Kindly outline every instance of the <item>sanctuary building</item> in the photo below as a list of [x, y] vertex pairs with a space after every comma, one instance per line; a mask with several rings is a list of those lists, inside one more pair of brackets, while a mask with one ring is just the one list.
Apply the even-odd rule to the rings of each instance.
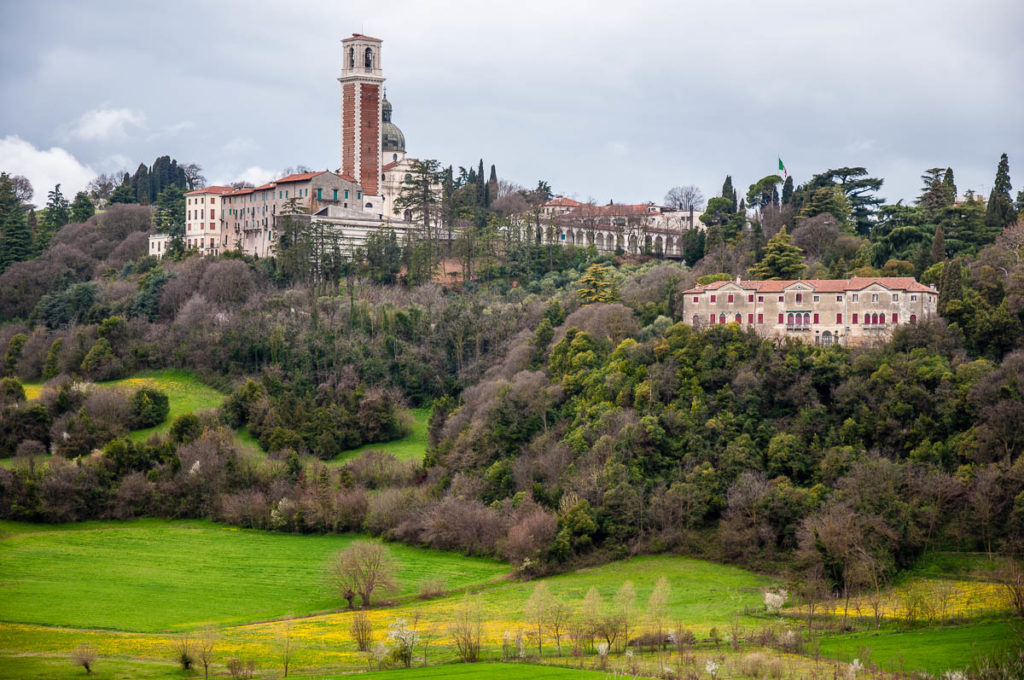
[[684, 291], [683, 321], [699, 328], [717, 324], [735, 323], [752, 328], [766, 337], [793, 338], [823, 346], [835, 344], [856, 345], [889, 339], [897, 325], [917, 322], [936, 315], [938, 294], [936, 288], [923, 285], [911, 277], [857, 277], [849, 279], [829, 280], [786, 280], [746, 281], [739, 279], [714, 282]]

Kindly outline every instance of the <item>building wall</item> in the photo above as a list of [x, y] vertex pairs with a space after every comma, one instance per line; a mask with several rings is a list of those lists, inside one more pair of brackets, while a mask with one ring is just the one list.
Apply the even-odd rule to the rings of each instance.
[[208, 187], [208, 188], [192, 192], [186, 193], [186, 218], [184, 242], [186, 248], [193, 248], [204, 254], [216, 255], [229, 247], [222, 225], [223, 211], [223, 195], [231, 190], [229, 187]]
[[686, 291], [683, 303], [683, 321], [702, 328], [712, 324], [737, 322], [746, 327], [752, 327], [762, 335], [779, 338], [791, 337], [818, 344], [861, 344], [879, 339], [888, 339], [897, 325], [913, 323], [936, 315], [937, 291], [894, 290], [876, 283], [859, 290], [818, 290], [807, 284], [796, 284], [782, 291], [761, 291], [731, 283], [716, 290]]

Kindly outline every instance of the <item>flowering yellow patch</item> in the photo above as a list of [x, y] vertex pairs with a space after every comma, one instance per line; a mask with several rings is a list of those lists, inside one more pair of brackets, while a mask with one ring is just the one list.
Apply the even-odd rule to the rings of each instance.
[[[840, 617], [844, 615], [855, 617], [895, 619], [920, 622], [934, 622], [1004, 612], [1010, 608], [1009, 597], [1001, 585], [989, 582], [937, 579], [918, 579], [904, 586], [875, 593], [864, 594], [850, 599], [848, 609], [842, 599], [835, 600], [825, 605], [816, 605], [816, 612]], [[801, 606], [787, 609], [785, 613], [794, 614], [806, 613], [807, 607]]]

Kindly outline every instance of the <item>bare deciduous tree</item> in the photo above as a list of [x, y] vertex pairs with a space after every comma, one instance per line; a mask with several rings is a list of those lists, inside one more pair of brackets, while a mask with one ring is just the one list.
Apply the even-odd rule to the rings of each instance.
[[453, 619], [449, 626], [449, 631], [457, 650], [458, 655], [463, 662], [476, 662], [479, 658], [482, 634], [482, 618], [479, 598], [471, 597], [467, 592], [462, 602], [455, 611]]
[[80, 644], [75, 650], [72, 655], [72, 660], [75, 665], [83, 666], [87, 674], [91, 674], [98, 655], [96, 651], [91, 645], [85, 644]]
[[369, 606], [374, 592], [389, 592], [398, 588], [399, 582], [396, 576], [396, 564], [388, 549], [381, 544], [365, 541], [354, 542], [349, 548], [337, 553], [332, 559], [328, 567], [330, 581], [340, 595], [349, 602], [350, 609], [353, 605], [354, 593], [360, 596], [364, 607]]
[[209, 668], [213, 661], [217, 639], [216, 631], [212, 627], [208, 627], [203, 630], [198, 642], [198, 658], [204, 669], [204, 680], [208, 680], [209, 676]]
[[667, 614], [668, 600], [671, 588], [669, 583], [666, 577], [662, 576], [658, 580], [648, 599], [647, 610], [647, 615], [656, 633], [657, 646], [659, 650], [663, 648], [665, 639], [663, 629], [664, 621]]
[[703, 210], [705, 203], [705, 199], [703, 194], [699, 188], [693, 185], [672, 187], [667, 193], [664, 199], [666, 207], [670, 207], [679, 210]]
[[189, 671], [194, 663], [194, 659], [192, 647], [192, 641], [189, 634], [185, 633], [176, 640], [175, 645], [175, 651], [176, 659], [181, 665], [183, 671]]
[[283, 629], [279, 633], [279, 639], [282, 655], [283, 673], [283, 677], [288, 677], [289, 670], [293, 652], [291, 630], [291, 620], [285, 620]]
[[548, 618], [552, 602], [552, 595], [545, 581], [539, 581], [535, 587], [533, 592], [524, 605], [524, 614], [535, 632], [538, 650], [538, 656], [542, 658], [542, 646], [543, 630]]
[[546, 624], [551, 636], [554, 640], [556, 644], [558, 657], [561, 657], [561, 639], [565, 634], [570, 621], [573, 617], [573, 610], [568, 604], [556, 599], [551, 602], [548, 612], [547, 622]]
[[614, 607], [621, 621], [623, 636], [623, 643], [624, 647], [628, 647], [629, 643], [629, 633], [636, 605], [636, 592], [634, 587], [632, 581], [627, 580], [622, 585], [614, 597]]
[[350, 632], [356, 644], [359, 651], [364, 652], [369, 651], [372, 640], [372, 624], [368, 617], [365, 613], [360, 611], [355, 613], [350, 624]]

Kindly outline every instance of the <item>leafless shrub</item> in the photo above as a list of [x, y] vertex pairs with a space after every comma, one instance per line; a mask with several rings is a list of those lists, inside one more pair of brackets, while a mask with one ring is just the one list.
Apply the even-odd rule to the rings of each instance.
[[447, 581], [442, 577], [431, 577], [420, 582], [418, 590], [418, 594], [421, 599], [429, 599], [443, 595], [447, 590]]
[[479, 599], [471, 596], [467, 593], [460, 604], [456, 609], [449, 625], [449, 632], [456, 647], [457, 653], [463, 662], [475, 662], [479, 659], [482, 634], [482, 615]]
[[192, 640], [187, 632], [175, 640], [174, 644], [175, 656], [176, 660], [181, 666], [183, 671], [189, 671], [192, 667], [195, 661], [193, 654]]
[[506, 537], [499, 542], [499, 549], [503, 557], [514, 565], [522, 565], [525, 560], [537, 561], [541, 550], [552, 542], [557, 531], [557, 518], [549, 512], [539, 509], [522, 518], [509, 529]]
[[358, 611], [353, 614], [349, 629], [359, 651], [364, 652], [368, 652], [372, 643], [373, 631], [372, 623], [366, 613], [361, 611]]
[[243, 660], [235, 657], [229, 660], [227, 664], [228, 671], [233, 679], [238, 680], [249, 680], [254, 677], [256, 666], [254, 659]]
[[89, 644], [80, 644], [72, 654], [72, 660], [75, 665], [82, 666], [85, 670], [87, 674], [91, 674], [96, 661], [98, 657], [96, 650]]
[[360, 596], [364, 607], [370, 606], [372, 597], [375, 592], [388, 592], [396, 590], [400, 584], [396, 576], [397, 565], [389, 550], [381, 544], [368, 541], [356, 541], [348, 548], [339, 552], [333, 556], [328, 566], [329, 579], [336, 592], [349, 602], [349, 607], [353, 605], [355, 593]]

